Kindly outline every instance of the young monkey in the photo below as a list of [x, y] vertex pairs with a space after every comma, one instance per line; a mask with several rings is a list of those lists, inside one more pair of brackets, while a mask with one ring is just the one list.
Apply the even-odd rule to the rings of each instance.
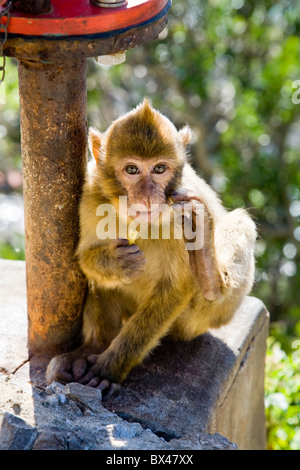
[[[80, 208], [81, 234], [77, 252], [80, 265], [89, 282], [89, 291], [83, 315], [82, 347], [51, 359], [46, 374], [47, 383], [55, 380], [64, 383], [75, 381], [98, 388], [109, 395], [122, 383], [132, 368], [141, 362], [166, 334], [182, 340], [190, 340], [211, 328], [215, 328], [228, 323], [244, 297], [251, 290], [254, 277], [254, 248], [256, 236], [255, 225], [244, 209], [239, 209], [229, 212], [223, 207], [214, 191], [198, 176], [187, 162], [187, 147], [191, 139], [191, 131], [187, 126], [178, 131], [167, 118], [151, 107], [146, 98], [141, 105], [112, 123], [103, 135], [90, 128], [89, 144], [94, 161], [90, 163]], [[137, 213], [142, 224], [150, 226], [151, 219], [161, 220], [157, 214], [157, 205], [165, 204], [177, 210], [184, 204], [189, 203], [191, 220], [194, 228], [198, 225], [197, 208], [205, 208], [201, 227], [204, 232], [203, 247], [186, 250], [186, 239], [171, 236], [165, 240], [160, 233], [159, 238], [139, 238], [134, 242], [117, 235], [124, 214], [119, 211], [119, 196], [126, 196], [128, 212], [135, 204], [142, 204], [144, 208]], [[115, 209], [117, 228], [115, 239], [99, 238], [97, 234], [98, 215], [97, 208], [104, 204], [111, 204]]]

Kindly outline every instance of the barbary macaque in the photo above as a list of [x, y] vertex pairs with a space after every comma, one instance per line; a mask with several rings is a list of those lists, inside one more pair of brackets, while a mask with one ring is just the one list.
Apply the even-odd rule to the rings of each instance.
[[[93, 158], [89, 164], [80, 207], [80, 238], [77, 254], [80, 265], [89, 282], [89, 291], [83, 315], [82, 344], [79, 348], [53, 358], [48, 366], [46, 377], [48, 383], [54, 380], [64, 383], [75, 381], [98, 388], [109, 396], [124, 381], [131, 369], [140, 363], [166, 335], [182, 340], [190, 340], [212, 328], [216, 328], [229, 322], [245, 295], [251, 291], [254, 277], [254, 248], [256, 236], [255, 224], [243, 208], [228, 212], [222, 205], [213, 189], [197, 175], [188, 162], [188, 148], [191, 138], [191, 130], [187, 125], [178, 131], [168, 118], [152, 108], [147, 98], [140, 105], [112, 123], [104, 134], [90, 128], [89, 145]], [[169, 236], [163, 236], [165, 208], [169, 209]], [[182, 227], [186, 224], [188, 230], [178, 237], [178, 226]], [[197, 233], [203, 233], [199, 243], [193, 243]], [[156, 235], [151, 236], [154, 226]]]

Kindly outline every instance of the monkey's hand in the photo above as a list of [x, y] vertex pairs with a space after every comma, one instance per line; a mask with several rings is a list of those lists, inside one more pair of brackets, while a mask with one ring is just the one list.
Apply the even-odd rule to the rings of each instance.
[[112, 379], [109, 373], [105, 364], [105, 354], [96, 355], [98, 354], [92, 354], [87, 357], [90, 367], [85, 375], [81, 378], [80, 383], [100, 390], [102, 394], [103, 401], [104, 401], [113, 396], [118, 394], [122, 386], [114, 379]]
[[114, 260], [119, 279], [126, 284], [131, 283], [133, 279], [139, 276], [143, 273], [145, 267], [146, 261], [145, 255], [139, 248], [136, 244], [130, 244], [129, 240], [121, 238], [116, 239], [118, 240], [113, 241], [111, 247]]
[[[175, 192], [171, 196], [174, 203], [174, 212], [181, 212], [182, 216], [185, 212], [185, 203], [187, 205], [190, 216], [191, 229], [192, 233], [197, 233], [197, 227], [201, 240], [197, 248], [198, 242], [195, 249], [188, 249], [190, 267], [200, 287], [202, 293], [205, 298], [210, 301], [216, 300], [222, 291], [223, 284], [223, 280], [217, 266], [215, 251], [214, 236], [214, 224], [213, 219], [207, 208], [199, 198], [194, 196], [189, 196]], [[203, 218], [196, 216], [203, 211]], [[183, 215], [181, 222], [185, 223]], [[201, 223], [201, 227], [197, 226]]]

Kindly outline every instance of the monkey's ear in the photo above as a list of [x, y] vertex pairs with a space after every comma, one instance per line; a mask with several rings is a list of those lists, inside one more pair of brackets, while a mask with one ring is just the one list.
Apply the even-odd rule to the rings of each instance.
[[101, 153], [100, 148], [101, 150], [101, 137], [102, 137], [100, 132], [93, 128], [90, 128], [89, 131], [88, 140], [89, 148], [97, 163], [99, 162]]
[[191, 142], [192, 136], [192, 132], [189, 126], [187, 125], [180, 129], [178, 133], [181, 140], [184, 146], [186, 146]]

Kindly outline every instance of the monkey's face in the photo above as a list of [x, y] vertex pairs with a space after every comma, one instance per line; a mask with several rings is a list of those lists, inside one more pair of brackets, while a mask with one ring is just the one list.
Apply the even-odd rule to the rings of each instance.
[[180, 185], [182, 170], [187, 158], [186, 148], [191, 139], [191, 130], [186, 126], [178, 131], [170, 120], [152, 108], [147, 98], [141, 105], [115, 121], [111, 125], [103, 135], [94, 129], [90, 129], [89, 138], [90, 149], [96, 161], [99, 172], [99, 180], [102, 192], [111, 203], [116, 206], [119, 202], [119, 196], [127, 196], [128, 209], [141, 204], [141, 209], [135, 208], [139, 215], [139, 221], [141, 217], [146, 221], [153, 220], [155, 211], [159, 212], [159, 205], [171, 204], [170, 193]]
[[147, 159], [135, 156], [122, 159], [116, 167], [116, 177], [125, 190], [127, 195], [128, 207], [136, 206], [138, 215], [140, 220], [149, 221], [153, 220], [159, 211], [159, 205], [168, 203], [169, 188], [173, 181], [176, 171], [175, 162], [159, 157], [155, 157]]

